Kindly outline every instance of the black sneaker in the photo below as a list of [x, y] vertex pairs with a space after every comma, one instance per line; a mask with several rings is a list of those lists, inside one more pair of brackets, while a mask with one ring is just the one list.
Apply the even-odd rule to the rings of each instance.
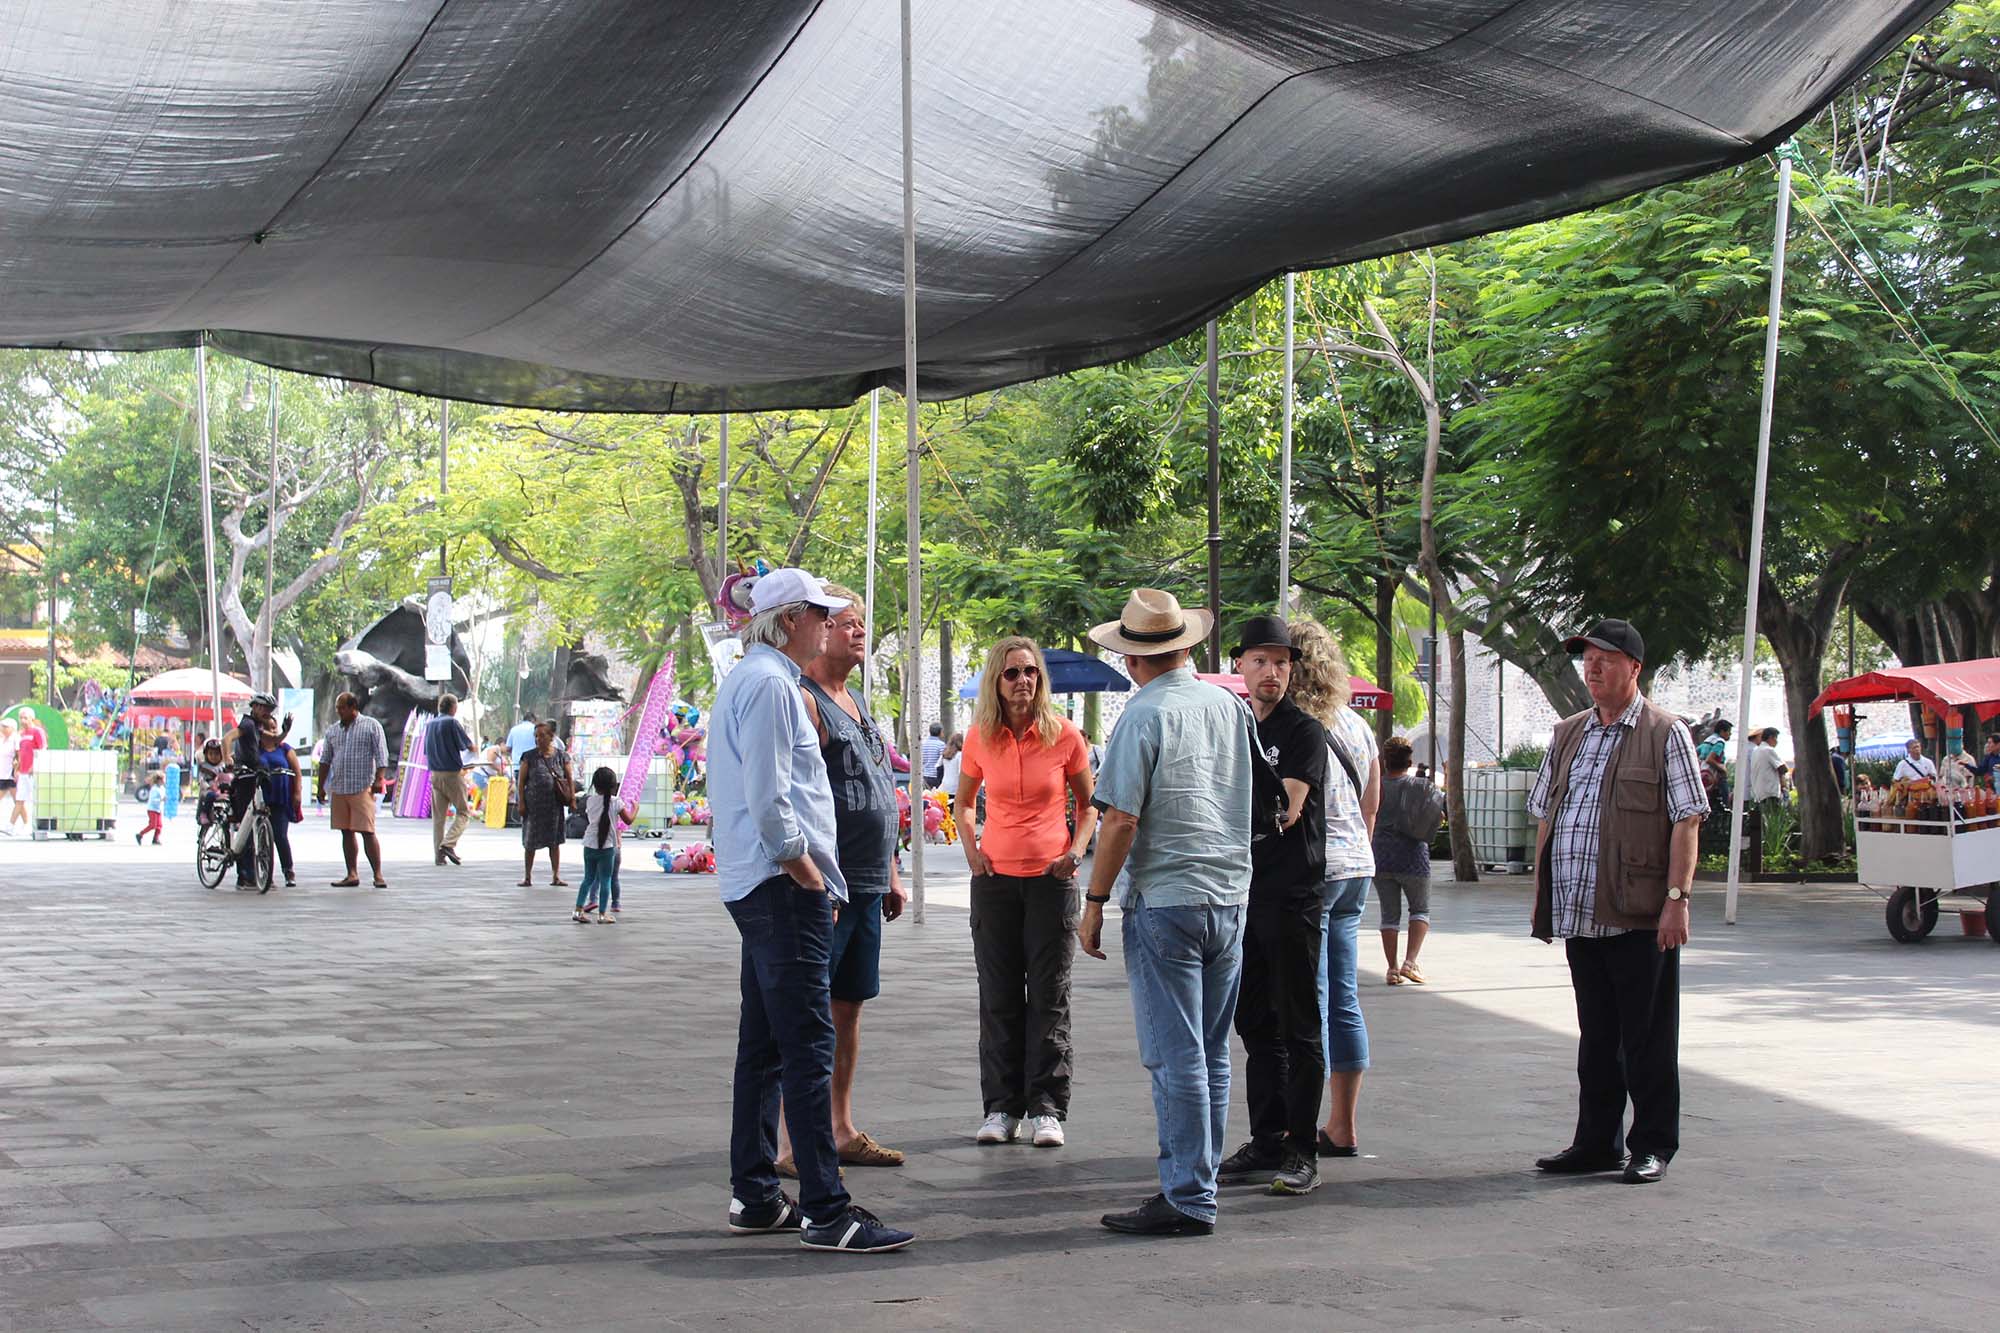
[[1213, 1234], [1215, 1224], [1187, 1216], [1171, 1206], [1161, 1194], [1155, 1194], [1131, 1212], [1103, 1215], [1100, 1223], [1108, 1229], [1124, 1234], [1147, 1236], [1207, 1236]]
[[807, 1249], [862, 1253], [881, 1253], [899, 1250], [914, 1242], [914, 1234], [885, 1226], [873, 1214], [856, 1205], [851, 1205], [845, 1213], [825, 1224], [805, 1223], [801, 1235], [801, 1245]]
[[1218, 1169], [1218, 1182], [1226, 1184], [1266, 1184], [1274, 1179], [1283, 1163], [1282, 1155], [1274, 1150], [1261, 1148], [1254, 1140], [1246, 1143], [1221, 1163]]
[[1275, 1195], [1305, 1195], [1317, 1188], [1320, 1182], [1316, 1162], [1313, 1157], [1299, 1152], [1286, 1152], [1283, 1164], [1272, 1179], [1269, 1192]]
[[737, 1234], [761, 1234], [797, 1230], [803, 1226], [803, 1217], [794, 1200], [782, 1193], [774, 1200], [760, 1205], [747, 1205], [732, 1197], [729, 1208], [728, 1231]]

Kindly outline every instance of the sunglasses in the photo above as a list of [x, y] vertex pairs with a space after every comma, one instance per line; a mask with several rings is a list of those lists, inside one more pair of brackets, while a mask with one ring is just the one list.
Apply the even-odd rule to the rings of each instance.
[[1035, 666], [1011, 666], [1004, 669], [1001, 677], [1010, 684], [1025, 677], [1031, 680], [1038, 679], [1041, 671]]

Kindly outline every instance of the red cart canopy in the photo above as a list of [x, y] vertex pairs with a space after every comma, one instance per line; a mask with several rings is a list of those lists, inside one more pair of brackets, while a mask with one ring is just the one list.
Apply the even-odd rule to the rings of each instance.
[[1971, 709], [1983, 723], [2000, 714], [2000, 657], [1943, 664], [1878, 670], [1837, 682], [1827, 687], [1812, 703], [1810, 712], [1816, 716], [1824, 707], [1834, 704], [1898, 700], [1919, 702], [1942, 716], [1960, 709]]

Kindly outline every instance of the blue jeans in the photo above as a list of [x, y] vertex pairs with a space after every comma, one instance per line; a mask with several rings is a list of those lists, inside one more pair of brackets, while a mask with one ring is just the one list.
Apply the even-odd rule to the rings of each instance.
[[582, 851], [584, 872], [576, 899], [575, 910], [581, 911], [586, 903], [594, 902], [607, 911], [619, 905], [618, 870], [621, 852], [619, 847], [613, 846], [601, 849], [586, 847]]
[[1211, 1223], [1215, 1220], [1217, 1171], [1223, 1156], [1231, 1083], [1230, 1036], [1240, 981], [1245, 908], [1235, 907], [1134, 907], [1123, 914], [1122, 939], [1141, 1057], [1151, 1076], [1158, 1135], [1160, 1189], [1170, 1205], [1188, 1217]]
[[813, 1223], [826, 1223], [844, 1215], [851, 1201], [841, 1182], [831, 1122], [830, 1083], [836, 1046], [827, 981], [833, 917], [828, 894], [800, 889], [789, 876], [779, 875], [760, 883], [748, 896], [726, 904], [741, 934], [741, 1013], [735, 1070], [730, 1154], [733, 1197], [753, 1207], [777, 1200], [781, 1187], [774, 1165], [781, 1097], [799, 1176], [801, 1209]]
[[1372, 877], [1356, 877], [1327, 881], [1328, 912], [1326, 924], [1325, 966], [1321, 979], [1320, 1000], [1326, 1023], [1328, 1071], [1333, 1073], [1361, 1071], [1369, 1067], [1368, 1035], [1358, 999], [1359, 929]]

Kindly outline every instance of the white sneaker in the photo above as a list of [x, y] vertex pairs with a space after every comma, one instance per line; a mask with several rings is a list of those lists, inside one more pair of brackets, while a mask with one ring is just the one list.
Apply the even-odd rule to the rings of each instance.
[[1021, 1122], [1015, 1117], [1000, 1110], [987, 1115], [975, 1136], [975, 1142], [984, 1145], [994, 1145], [1012, 1142], [1018, 1138]]
[[1037, 1147], [1059, 1147], [1064, 1145], [1065, 1139], [1062, 1123], [1056, 1116], [1044, 1114], [1029, 1117], [1026, 1123], [1027, 1129], [1031, 1132], [1033, 1145]]

